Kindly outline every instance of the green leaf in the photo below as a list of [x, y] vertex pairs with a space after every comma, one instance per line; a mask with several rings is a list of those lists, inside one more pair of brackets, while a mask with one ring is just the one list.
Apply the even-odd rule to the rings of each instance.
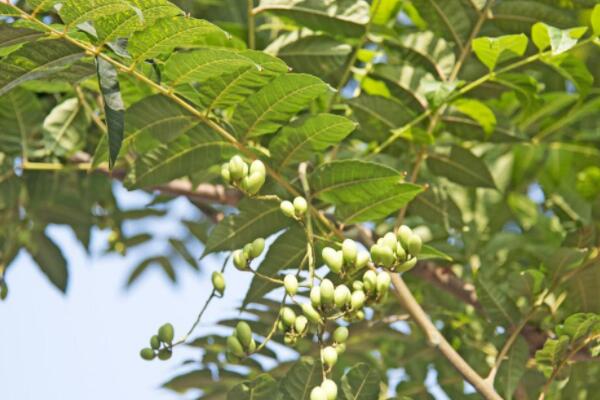
[[403, 176], [396, 170], [381, 164], [356, 160], [343, 160], [322, 164], [309, 177], [311, 189], [315, 197], [333, 204], [352, 204], [369, 202], [378, 192], [387, 192], [390, 185], [395, 185], [403, 181]]
[[456, 43], [459, 49], [463, 48], [471, 32], [475, 17], [475, 11], [465, 2], [458, 0], [413, 0], [413, 4], [418, 11], [420, 16], [426, 21], [429, 29], [438, 35]]
[[39, 134], [44, 115], [41, 105], [35, 93], [19, 88], [0, 96], [0, 147], [3, 153], [10, 155], [19, 155], [23, 154], [22, 144], [26, 144], [28, 157], [34, 158], [40, 154], [36, 154], [36, 148], [40, 147], [33, 141]]
[[457, 229], [461, 229], [464, 224], [461, 211], [453, 200], [446, 191], [444, 191], [437, 187], [430, 188], [420, 195], [410, 204], [409, 208], [410, 212], [420, 216], [432, 224], [439, 224], [447, 229], [453, 228]]
[[564, 274], [581, 266], [587, 254], [587, 251], [581, 249], [564, 247], [555, 250], [550, 254], [545, 254], [541, 257], [551, 277], [552, 282], [553, 282], [561, 278]]
[[[286, 269], [299, 268], [306, 254], [307, 246], [306, 236], [303, 231], [299, 226], [295, 225], [277, 238], [270, 247], [264, 259], [258, 267], [257, 272], [267, 276], [275, 277], [281, 271]], [[242, 309], [245, 309], [249, 304], [257, 301], [272, 290], [279, 286], [275, 283], [271, 282], [254, 275], [249, 289], [246, 294], [242, 304]]]
[[354, 37], [358, 37], [364, 33], [367, 24], [369, 20], [369, 5], [366, 1], [360, 0], [339, 0], [334, 3], [310, 0], [261, 0], [259, 6], [255, 9], [255, 13], [267, 12], [293, 21], [300, 26], [306, 27], [314, 31], [324, 31], [334, 35]]
[[491, 321], [502, 325], [507, 324], [513, 327], [518, 321], [519, 312], [513, 301], [509, 298], [499, 283], [498, 283], [488, 274], [480, 273], [477, 278], [476, 285], [478, 299], [484, 308]]
[[396, 65], [379, 64], [375, 66], [374, 70], [372, 75], [377, 78], [383, 78], [393, 96], [401, 102], [408, 105], [413, 110], [420, 111], [427, 106], [427, 102], [425, 95], [425, 82], [435, 79], [430, 73], [423, 69], [414, 67], [408, 64]]
[[30, 254], [40, 269], [47, 277], [54, 286], [64, 293], [66, 292], [68, 281], [68, 273], [66, 260], [63, 255], [61, 249], [43, 232], [35, 231], [31, 233], [31, 238], [26, 244], [27, 249]]
[[31, 29], [19, 27], [15, 27], [9, 24], [0, 24], [0, 47], [7, 47], [16, 45], [21, 43], [32, 42], [44, 35], [43, 32], [38, 31]]
[[270, 143], [269, 149], [276, 166], [281, 169], [293, 163], [309, 160], [314, 153], [321, 152], [327, 149], [327, 148], [340, 142], [352, 132], [356, 126], [351, 120], [343, 117], [331, 114], [320, 114], [301, 118], [284, 127], [280, 131]]
[[286, 398], [297, 400], [310, 400], [310, 393], [313, 388], [320, 385], [322, 380], [322, 370], [321, 363], [316, 361], [311, 358], [303, 358], [293, 366], [281, 381], [280, 386], [287, 397]]
[[82, 23], [93, 21], [97, 19], [128, 11], [132, 9], [132, 5], [125, 1], [119, 0], [89, 0], [85, 1], [77, 0], [62, 0], [60, 9], [58, 11], [61, 18], [67, 27], [77, 26]]
[[600, 298], [597, 291], [600, 284], [600, 271], [599, 264], [597, 263], [588, 268], [582, 269], [577, 271], [572, 278], [569, 279], [566, 285], [568, 292], [567, 303], [570, 307], [570, 309], [575, 310], [589, 312], [600, 313]]
[[473, 187], [496, 188], [493, 178], [486, 164], [467, 149], [457, 146], [452, 146], [451, 152], [449, 157], [438, 154], [431, 154], [427, 160], [427, 164], [430, 170], [436, 175], [445, 177], [452, 181], [465, 186]]
[[264, 238], [284, 228], [290, 224], [290, 219], [283, 215], [279, 207], [279, 202], [245, 199], [238, 204], [239, 213], [234, 215], [229, 216], [222, 220], [211, 232], [204, 251], [204, 255], [214, 252], [226, 250], [232, 250], [241, 248], [255, 239], [260, 237]]
[[529, 359], [529, 347], [527, 343], [522, 337], [518, 337], [512, 346], [506, 358], [498, 371], [497, 382], [498, 382], [496, 386], [499, 393], [503, 393], [503, 398], [507, 400], [511, 400], [513, 396], [514, 392], [518, 385], [526, 370], [526, 365]]
[[593, 30], [593, 31], [596, 36], [600, 35], [600, 4], [597, 4], [594, 8], [591, 15], [591, 23]]
[[268, 85], [250, 97], [236, 108], [232, 123], [239, 138], [249, 138], [273, 133], [292, 118], [296, 114], [309, 106], [314, 99], [327, 92], [328, 86], [319, 79], [313, 76], [304, 74], [286, 74], [276, 78]]
[[570, 13], [558, 3], [554, 2], [547, 2], [536, 0], [503, 0], [505, 1], [496, 2], [492, 8], [495, 25], [503, 31], [510, 33], [520, 33], [529, 31], [532, 25], [540, 21], [553, 26], [564, 28], [573, 26], [578, 22], [573, 13]]
[[400, 0], [374, 0], [371, 5], [371, 23], [377, 25], [384, 25], [390, 21], [390, 19], [394, 18], [399, 10], [400, 6]]
[[76, 46], [62, 40], [46, 40], [42, 41], [31, 42], [24, 45], [19, 49], [11, 53], [0, 61], [0, 95], [2, 95], [26, 81], [45, 78], [63, 70], [70, 64], [83, 56], [83, 51]]
[[144, 187], [153, 186], [196, 172], [204, 170], [235, 154], [236, 149], [230, 143], [225, 141], [217, 134], [204, 125], [197, 125], [166, 145], [162, 145], [155, 149], [140, 155], [136, 160], [135, 165], [127, 180], [128, 187]]
[[169, 241], [170, 244], [181, 257], [195, 270], [199, 270], [199, 265], [195, 257], [191, 254], [186, 245], [183, 241], [174, 238], [170, 238]]
[[345, 399], [346, 400], [367, 400], [378, 399], [380, 395], [380, 389], [381, 377], [378, 371], [372, 369], [368, 364], [360, 363], [348, 370], [342, 378], [341, 390]]
[[6, 4], [0, 3], [0, 16], [5, 17], [18, 17], [20, 14], [18, 10], [14, 7]]
[[278, 391], [278, 382], [268, 374], [262, 374], [252, 381], [246, 381], [234, 386], [227, 396], [227, 400], [277, 400], [280, 395]]
[[477, 38], [472, 41], [472, 48], [479, 60], [488, 67], [490, 71], [494, 70], [498, 63], [523, 55], [527, 49], [528, 39], [525, 34], [516, 34], [514, 35], [507, 35], [493, 38], [489, 37], [483, 37]]
[[563, 30], [554, 27], [541, 22], [538, 22], [532, 26], [531, 33], [533, 41], [539, 51], [543, 51], [550, 46], [553, 55], [557, 55], [565, 52], [575, 46], [579, 38], [587, 31], [587, 27], [580, 27]]
[[246, 68], [254, 68], [258, 69], [261, 68], [251, 60], [240, 53], [219, 49], [203, 49], [197, 51], [176, 53], [170, 56], [165, 65], [164, 74], [165, 79], [171, 86], [175, 86], [192, 82], [204, 82], [224, 74], [230, 74]]
[[376, 140], [381, 142], [389, 137], [389, 132], [394, 129], [403, 126], [411, 120], [413, 116], [413, 112], [407, 107], [396, 101], [380, 96], [370, 96], [363, 93], [358, 97], [348, 100], [348, 103], [352, 109], [354, 116], [360, 124], [359, 131], [364, 138], [368, 141]]
[[436, 259], [441, 259], [446, 261], [450, 261], [454, 260], [450, 256], [443, 252], [434, 248], [434, 247], [427, 245], [423, 245], [420, 253], [419, 254], [419, 260]]
[[66, 100], [55, 107], [46, 117], [43, 123], [45, 150], [48, 154], [58, 156], [68, 156], [83, 148], [85, 139], [85, 133], [89, 124], [90, 120], [81, 104], [77, 98], [72, 98]]
[[103, 100], [107, 129], [109, 153], [109, 168], [113, 167], [119, 154], [124, 135], [125, 113], [125, 107], [121, 95], [117, 71], [115, 67], [100, 57], [96, 57], [98, 80]]
[[486, 105], [480, 101], [473, 99], [462, 98], [452, 102], [452, 107], [461, 113], [466, 115], [477, 122], [488, 136], [492, 134], [496, 126], [496, 117], [492, 110]]
[[594, 77], [588, 69], [584, 61], [583, 61], [572, 54], [565, 54], [564, 56], [554, 59], [548, 60], [549, 65], [556, 69], [564, 78], [572, 82], [576, 87], [578, 91], [582, 96], [586, 96], [592, 87], [594, 82]]
[[216, 26], [206, 21], [187, 17], [170, 17], [157, 20], [154, 24], [141, 31], [135, 32], [129, 40], [127, 49], [136, 63], [144, 60], [153, 58], [159, 55], [168, 53], [177, 47], [192, 47], [203, 44], [207, 35], [218, 33], [226, 36], [226, 33], [222, 31]]
[[370, 200], [361, 203], [341, 205], [337, 207], [335, 213], [338, 218], [346, 224], [370, 221], [384, 218], [398, 211], [416, 197], [419, 193], [423, 191], [423, 187], [408, 183], [398, 183], [394, 184], [390, 184], [388, 188], [381, 191], [373, 192]]

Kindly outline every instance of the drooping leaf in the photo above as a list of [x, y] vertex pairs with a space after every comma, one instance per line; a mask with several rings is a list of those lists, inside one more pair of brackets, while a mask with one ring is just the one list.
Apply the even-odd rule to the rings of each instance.
[[409, 210], [417, 215], [420, 215], [430, 223], [439, 224], [447, 228], [453, 228], [460, 229], [464, 224], [461, 211], [455, 202], [446, 191], [444, 191], [439, 188], [430, 188], [417, 197], [414, 201], [410, 203]]
[[503, 393], [503, 398], [509, 400], [513, 398], [513, 394], [526, 370], [526, 365], [529, 358], [529, 348], [526, 341], [522, 337], [518, 337], [512, 346], [506, 358], [499, 369], [497, 379], [498, 382], [497, 387], [499, 393]]
[[111, 16], [115, 14], [122, 13], [131, 10], [132, 6], [129, 2], [120, 0], [89, 0], [85, 1], [73, 0], [62, 0], [60, 8], [58, 12], [66, 26], [76, 26], [82, 23], [92, 21], [99, 18]]
[[[41, 154], [36, 154], [39, 149], [41, 143], [36, 138], [39, 134], [41, 125], [44, 117], [42, 107], [34, 93], [20, 88], [18, 88], [0, 97], [0, 147], [3, 153], [10, 155], [19, 155], [24, 154], [29, 157], [35, 157]], [[26, 144], [26, 149], [22, 149], [23, 144]]]
[[427, 23], [429, 29], [440, 36], [456, 43], [459, 49], [463, 47], [472, 29], [475, 17], [473, 9], [470, 9], [466, 2], [459, 0], [414, 0], [413, 3], [420, 15]]
[[531, 35], [532, 35], [532, 39], [538, 50], [542, 51], [549, 47], [551, 48], [553, 55], [561, 54], [575, 46], [579, 38], [587, 31], [587, 27], [579, 27], [566, 30], [562, 30], [541, 22], [538, 22], [532, 26]]
[[66, 100], [54, 108], [46, 117], [43, 123], [45, 150], [48, 154], [58, 156], [65, 156], [73, 154], [82, 148], [84, 144], [86, 131], [90, 121], [84, 109], [79, 100], [75, 98], [71, 98]]
[[238, 204], [239, 213], [225, 218], [214, 228], [210, 235], [204, 251], [204, 255], [214, 252], [241, 248], [246, 244], [259, 237], [265, 238], [289, 225], [289, 218], [285, 217], [281, 211], [278, 202], [246, 199]]
[[99, 84], [102, 95], [104, 107], [107, 130], [109, 153], [109, 168], [113, 167], [119, 154], [124, 134], [125, 125], [125, 109], [121, 95], [117, 71], [115, 67], [104, 59], [97, 57], [97, 71]]
[[468, 116], [479, 124], [488, 136], [492, 134], [496, 126], [496, 116], [490, 108], [479, 100], [473, 99], [462, 98], [452, 102], [452, 105], [457, 111]]
[[30, 254], [40, 269], [47, 277], [54, 286], [64, 293], [67, 291], [68, 275], [67, 263], [60, 248], [43, 232], [32, 232], [31, 240], [27, 244], [27, 249]]
[[310, 400], [310, 393], [313, 388], [320, 385], [322, 380], [322, 370], [321, 363], [310, 358], [303, 358], [290, 369], [281, 382], [281, 387], [284, 393], [284, 398], [287, 398], [297, 400]]
[[594, 8], [591, 15], [591, 24], [595, 35], [600, 35], [600, 4], [599, 4], [594, 7]]
[[445, 177], [452, 181], [466, 186], [475, 187], [496, 188], [493, 178], [487, 166], [483, 161], [468, 150], [459, 146], [452, 146], [451, 152], [449, 156], [445, 156], [437, 154], [430, 156], [427, 161], [428, 166], [434, 174]]
[[283, 168], [293, 163], [307, 160], [316, 152], [324, 151], [327, 148], [340, 142], [355, 129], [355, 124], [347, 118], [331, 114], [320, 114], [299, 119], [290, 124], [285, 126], [270, 143], [269, 149], [278, 168]]
[[233, 125], [238, 137], [243, 138], [249, 138], [273, 133], [297, 113], [308, 107], [313, 100], [328, 90], [327, 85], [318, 78], [304, 74], [285, 74], [274, 79], [271, 83], [249, 98], [236, 109], [233, 119]]
[[31, 42], [38, 38], [42, 37], [44, 35], [43, 32], [31, 29], [19, 27], [15, 27], [9, 24], [0, 24], [0, 47], [4, 47], [13, 46], [17, 44]]
[[345, 400], [363, 400], [378, 399], [380, 394], [380, 387], [381, 377], [379, 373], [367, 364], [361, 363], [348, 370], [342, 378], [341, 392], [342, 392]]
[[277, 381], [267, 374], [263, 374], [251, 381], [246, 381], [237, 385], [228, 393], [227, 398], [229, 400], [276, 400], [280, 398]]
[[489, 37], [480, 37], [473, 40], [472, 43], [473, 50], [481, 62], [488, 67], [491, 72], [499, 63], [515, 57], [523, 56], [527, 48], [528, 40], [526, 34], [519, 34], [517, 35], [507, 35], [493, 38]]
[[353, 111], [354, 116], [360, 124], [359, 131], [364, 138], [369, 141], [374, 140], [383, 141], [389, 137], [389, 131], [402, 126], [409, 122], [413, 116], [413, 112], [407, 107], [396, 101], [380, 96], [371, 96], [363, 94], [348, 101], [349, 104]]
[[512, 299], [508, 298], [506, 293], [501, 286], [497, 284], [489, 274], [479, 273], [476, 284], [478, 298], [485, 310], [488, 317], [495, 323], [502, 324], [515, 325], [518, 321], [518, 317], [519, 313], [517, 308]]

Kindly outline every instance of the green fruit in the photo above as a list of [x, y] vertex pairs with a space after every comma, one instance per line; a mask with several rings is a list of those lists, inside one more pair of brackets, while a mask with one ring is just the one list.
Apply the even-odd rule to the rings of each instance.
[[164, 343], [171, 344], [174, 338], [174, 329], [172, 324], [168, 323], [165, 324], [159, 328], [158, 333], [158, 337], [160, 341]]
[[411, 229], [407, 226], [405, 225], [401, 225], [403, 226], [400, 226], [396, 234], [397, 239], [398, 239], [404, 248], [405, 249], [407, 249], [409, 240], [413, 234]]
[[351, 298], [351, 308], [354, 310], [358, 310], [362, 308], [366, 300], [365, 292], [357, 290], [352, 293]]
[[227, 342], [227, 350], [232, 354], [237, 357], [241, 357], [239, 358], [245, 357], [245, 353], [241, 344], [237, 337], [232, 335], [228, 337]]
[[250, 174], [258, 174], [264, 176], [262, 177], [266, 176], [266, 170], [265, 165], [262, 161], [257, 159], [252, 162], [249, 169]]
[[224, 163], [221, 167], [221, 176], [223, 180], [227, 183], [230, 183], [231, 181], [231, 175], [229, 169], [229, 165], [228, 163]]
[[8, 287], [6, 283], [3, 279], [0, 278], [0, 300], [2, 300], [2, 301], [6, 299], [8, 295]]
[[307, 210], [308, 206], [307, 200], [302, 197], [298, 196], [293, 200], [293, 204], [295, 209], [295, 212], [297, 216], [301, 216], [305, 214]]
[[248, 259], [252, 258], [251, 257], [250, 255], [252, 251], [252, 245], [253, 244], [249, 243], [245, 245], [244, 246], [242, 249], [243, 252], [245, 257]]
[[322, 279], [320, 286], [320, 299], [322, 305], [329, 306], [333, 304], [334, 300], [334, 286], [332, 282], [328, 279]]
[[321, 306], [321, 292], [319, 287], [315, 286], [311, 289], [310, 293], [310, 297], [311, 303], [314, 308], [320, 308]]
[[336, 344], [335, 348], [338, 354], [338, 355], [344, 353], [346, 350], [346, 344], [344, 343], [339, 343], [337, 344]]
[[351, 293], [348, 287], [347, 286], [342, 284], [336, 287], [334, 293], [334, 302], [337, 308], [341, 309], [345, 308], [350, 301], [351, 297]]
[[226, 286], [224, 277], [220, 272], [216, 271], [215, 270], [212, 274], [211, 280], [212, 280], [213, 287], [218, 293], [222, 295], [224, 292]]
[[342, 251], [337, 251], [329, 247], [325, 247], [322, 251], [322, 257], [326, 264], [330, 269], [333, 273], [338, 273], [342, 270], [344, 257]]
[[248, 259], [244, 251], [238, 249], [233, 252], [233, 263], [235, 267], [239, 270], [246, 270], [248, 267], [247, 262], [248, 264]]
[[280, 208], [283, 214], [291, 218], [295, 218], [295, 209], [293, 205], [290, 201], [285, 200], [280, 203]]
[[414, 257], [410, 259], [397, 267], [396, 270], [399, 272], [404, 272], [408, 271], [413, 268], [416, 265], [417, 259]]
[[393, 250], [388, 247], [384, 245], [376, 245], [371, 246], [371, 255], [373, 260], [376, 264], [381, 265], [388, 267], [394, 263], [395, 259]]
[[257, 238], [252, 242], [250, 250], [250, 256], [251, 258], [255, 258], [259, 257], [262, 253], [265, 247], [265, 240], [262, 238]]
[[240, 357], [238, 357], [229, 352], [230, 351], [226, 352], [226, 359], [228, 362], [233, 364], [237, 364], [241, 361]]
[[284, 279], [284, 284], [286, 292], [288, 295], [293, 296], [297, 293], [298, 287], [298, 283], [297, 279], [295, 275], [287, 274]]
[[364, 285], [362, 281], [354, 281], [352, 285], [353, 290], [361, 290], [361, 292], [364, 288]]
[[379, 295], [382, 295], [387, 292], [391, 283], [391, 278], [389, 274], [385, 271], [381, 271], [377, 276], [376, 281], [376, 289]]
[[295, 324], [294, 323], [296, 319], [296, 315], [294, 311], [292, 309], [288, 307], [283, 307], [280, 312], [280, 316], [282, 321], [286, 327], [290, 327]]
[[301, 335], [305, 333], [307, 329], [308, 325], [308, 320], [305, 316], [301, 315], [296, 318], [296, 319], [294, 323], [294, 328], [295, 332]]
[[153, 349], [151, 348], [143, 348], [140, 352], [140, 354], [141, 358], [145, 360], [150, 361], [154, 359], [156, 355]]
[[229, 170], [231, 178], [235, 181], [239, 181], [240, 180], [247, 175], [248, 170], [248, 166], [239, 155], [235, 155], [230, 159], [229, 164]]
[[374, 290], [376, 288], [377, 274], [372, 270], [367, 270], [363, 276], [363, 278], [364, 288], [366, 292], [370, 292]]
[[321, 387], [325, 393], [326, 397], [327, 400], [336, 400], [337, 396], [338, 390], [337, 386], [335, 382], [329, 379], [326, 379], [322, 382]]
[[336, 329], [333, 334], [333, 338], [336, 343], [344, 343], [348, 340], [349, 333], [348, 329], [345, 327], [339, 326], [341, 327], [336, 328]]
[[365, 319], [365, 312], [362, 310], [360, 310], [356, 312], [355, 316], [356, 320], [361, 321]]
[[285, 335], [284, 338], [284, 343], [287, 345], [294, 345], [296, 341], [295, 337], [290, 335]]
[[252, 340], [252, 331], [249, 325], [245, 321], [241, 321], [236, 325], [235, 332], [237, 338], [244, 348], [248, 348]]
[[420, 253], [422, 246], [422, 242], [421, 238], [417, 234], [413, 234], [410, 238], [408, 242], [408, 250], [411, 255], [416, 256]]
[[282, 331], [282, 333], [286, 331], [286, 328], [284, 324], [283, 325], [283, 321], [279, 320], [277, 324], [277, 328], [281, 333]]
[[265, 183], [265, 174], [260, 174], [255, 173], [247, 176], [243, 178], [241, 184], [241, 188], [246, 192], [252, 195], [257, 194]]
[[353, 266], [356, 262], [358, 254], [358, 249], [356, 244], [353, 240], [349, 239], [345, 239], [342, 244], [343, 261]]
[[306, 316], [309, 321], [315, 323], [322, 324], [322, 321], [321, 316], [310, 303], [304, 303], [302, 306], [302, 310], [304, 315]]
[[406, 256], [407, 256], [405, 249], [402, 246], [400, 242], [398, 242], [396, 248], [395, 252], [397, 257], [398, 261], [402, 262], [406, 260]]
[[254, 339], [253, 338], [248, 346], [247, 351], [249, 353], [254, 353], [257, 347], [256, 343]]
[[325, 391], [320, 387], [316, 387], [312, 389], [310, 396], [310, 400], [328, 400]]
[[334, 347], [328, 346], [329, 347], [325, 347], [322, 351], [322, 358], [324, 365], [325, 365], [329, 368], [333, 367], [336, 363], [338, 358], [338, 354]]
[[392, 232], [387, 232], [384, 236], [381, 241], [382, 245], [383, 245], [393, 251], [396, 249], [397, 242], [397, 238], [396, 237]]
[[360, 251], [357, 256], [355, 267], [359, 269], [362, 268], [368, 264], [370, 258], [370, 254], [368, 252], [364, 251]]
[[163, 361], [170, 359], [172, 355], [172, 351], [171, 349], [163, 348], [158, 353], [158, 358]]
[[153, 335], [150, 340], [150, 344], [152, 349], [156, 350], [160, 348], [160, 340], [158, 336], [157, 335]]

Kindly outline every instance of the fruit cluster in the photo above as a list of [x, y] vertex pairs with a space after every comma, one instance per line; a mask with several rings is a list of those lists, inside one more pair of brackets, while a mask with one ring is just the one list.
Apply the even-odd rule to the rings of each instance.
[[265, 245], [265, 240], [262, 238], [257, 238], [251, 243], [246, 244], [242, 249], [235, 250], [232, 254], [233, 262], [234, 266], [239, 270], [243, 271], [248, 269], [250, 262], [261, 255], [264, 249]]
[[227, 350], [226, 354], [228, 361], [235, 363], [239, 362], [243, 358], [254, 352], [257, 348], [255, 340], [254, 340], [250, 326], [245, 321], [240, 321], [237, 325], [233, 333], [227, 338]]
[[284, 215], [291, 218], [298, 219], [302, 218], [306, 212], [308, 207], [308, 204], [305, 198], [299, 196], [295, 198], [292, 202], [285, 200], [280, 203], [280, 208]]
[[152, 336], [150, 340], [150, 347], [144, 348], [140, 351], [140, 356], [145, 360], [151, 361], [157, 357], [161, 360], [167, 360], [171, 358], [174, 335], [174, 328], [172, 324], [166, 323], [160, 327], [157, 334]]
[[221, 166], [221, 175], [224, 181], [240, 189], [246, 193], [252, 195], [257, 194], [265, 183], [266, 175], [266, 169], [264, 163], [258, 159], [253, 161], [249, 166], [239, 155], [236, 155], [231, 158], [229, 162], [225, 163]]
[[371, 247], [370, 251], [372, 260], [375, 264], [397, 272], [404, 272], [409, 270], [416, 265], [417, 259], [422, 247], [422, 239], [416, 234], [407, 225], [402, 225], [395, 234], [391, 232], [386, 233], [382, 238], [378, 239], [377, 243]]

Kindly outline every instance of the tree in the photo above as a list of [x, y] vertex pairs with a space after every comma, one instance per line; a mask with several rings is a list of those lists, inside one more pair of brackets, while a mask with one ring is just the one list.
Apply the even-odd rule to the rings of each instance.
[[[192, 240], [202, 241], [205, 254], [224, 253], [223, 269], [233, 265], [253, 278], [241, 308], [244, 317], [219, 323], [234, 328], [230, 336], [193, 336], [195, 324], [184, 337], [174, 335], [181, 329], [165, 324], [142, 352], [142, 358], [167, 360], [179, 345], [202, 348], [202, 360], [164, 385], [178, 392], [200, 387], [203, 399], [334, 399], [365, 399], [430, 397], [423, 383], [429, 371], [437, 372], [437, 382], [449, 397], [591, 399], [598, 390], [600, 335], [600, 238], [600, 87], [600, 7], [595, 1], [337, 0], [226, 0], [31, 0], [0, 3], [0, 279], [3, 299], [8, 293], [11, 263], [20, 251], [28, 251], [53, 285], [66, 292], [69, 271], [61, 250], [45, 232], [50, 223], [70, 226], [83, 246], [88, 246], [92, 227], [113, 230], [108, 249], [121, 253], [152, 238], [148, 233], [125, 238], [120, 227], [127, 221], [165, 215], [154, 206], [184, 195], [203, 212], [204, 219], [180, 221]], [[174, 258], [181, 258], [197, 269], [199, 255], [188, 251], [189, 241], [172, 238], [170, 253], [151, 255], [132, 270], [129, 285], [157, 265], [175, 282]], [[114, 182], [156, 195], [152, 205], [134, 210], [121, 210], [113, 194]], [[214, 289], [198, 316], [228, 288], [220, 273], [214, 273]], [[280, 362], [274, 349], [283, 344], [298, 351], [299, 361]], [[397, 384], [388, 376], [401, 367], [406, 376]], [[465, 392], [465, 380], [476, 390]], [[265, 357], [276, 363], [268, 370]]]

